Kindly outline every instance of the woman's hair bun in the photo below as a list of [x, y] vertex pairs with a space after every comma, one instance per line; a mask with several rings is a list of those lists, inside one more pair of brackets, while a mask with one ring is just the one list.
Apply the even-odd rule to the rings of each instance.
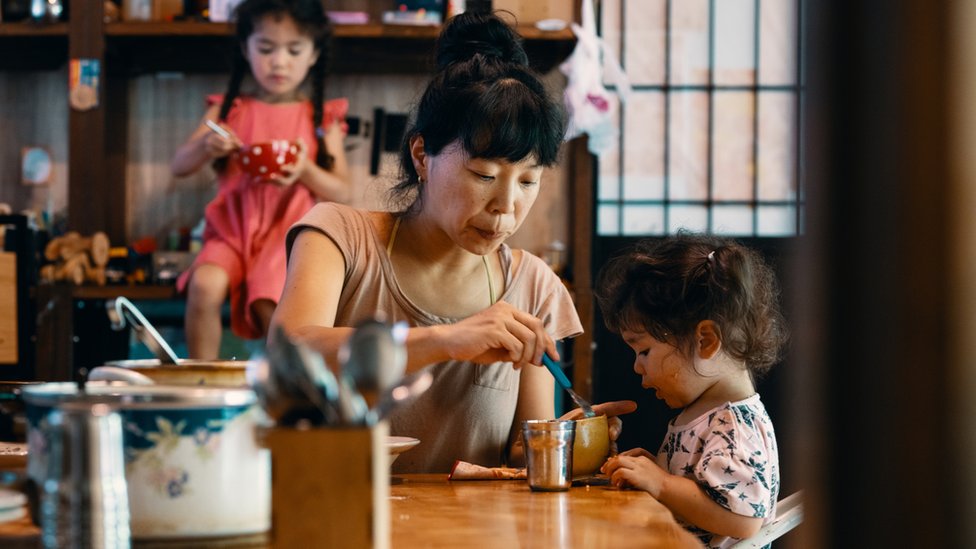
[[442, 70], [449, 65], [470, 60], [477, 54], [489, 59], [497, 59], [501, 61], [527, 66], [528, 58], [522, 46], [522, 40], [512, 27], [493, 14], [482, 14], [470, 12], [464, 12], [452, 18], [447, 24], [439, 36], [435, 50], [435, 61], [438, 70]]

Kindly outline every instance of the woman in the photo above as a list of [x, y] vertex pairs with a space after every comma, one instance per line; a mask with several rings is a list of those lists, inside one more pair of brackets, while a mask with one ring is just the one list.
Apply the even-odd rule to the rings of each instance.
[[519, 36], [496, 16], [465, 13], [451, 20], [443, 30], [436, 51], [437, 71], [419, 102], [414, 125], [407, 132], [400, 162], [406, 178], [393, 189], [394, 199], [407, 206], [399, 212], [366, 212], [335, 204], [319, 204], [290, 231], [288, 277], [273, 322], [323, 353], [330, 364], [335, 364], [336, 351], [357, 323], [381, 314], [387, 321], [407, 321], [411, 327], [407, 341], [408, 373], [430, 365], [435, 384], [415, 402], [396, 411], [390, 419], [392, 433], [420, 438], [422, 444], [397, 459], [394, 472], [448, 472], [456, 459], [491, 466], [522, 461], [518, 435], [522, 420], [553, 417], [553, 377], [540, 366], [544, 351], [558, 359], [555, 340], [578, 335], [582, 329], [570, 297], [560, 280], [540, 259], [524, 251], [511, 249], [503, 242], [520, 227], [538, 194], [542, 170], [555, 163], [565, 127], [562, 110], [529, 67]]

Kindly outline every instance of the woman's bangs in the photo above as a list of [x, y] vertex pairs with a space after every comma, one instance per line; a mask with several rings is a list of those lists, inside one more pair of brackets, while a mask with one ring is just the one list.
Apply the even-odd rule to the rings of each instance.
[[551, 166], [555, 161], [562, 135], [552, 131], [552, 126], [541, 107], [520, 83], [496, 85], [496, 93], [484, 93], [471, 106], [459, 130], [459, 135], [468, 154], [473, 157], [504, 159], [511, 162], [518, 162], [532, 155], [541, 166]]

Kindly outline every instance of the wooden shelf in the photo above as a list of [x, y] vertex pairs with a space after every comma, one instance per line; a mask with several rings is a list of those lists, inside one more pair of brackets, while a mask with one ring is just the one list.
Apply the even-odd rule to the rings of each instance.
[[[69, 296], [73, 299], [83, 299], [87, 300], [100, 299], [112, 299], [118, 297], [125, 297], [131, 300], [163, 300], [182, 299], [174, 285], [107, 285], [103, 286], [91, 285], [75, 285], [59, 283], [55, 284], [44, 284], [32, 289], [32, 297], [37, 297], [40, 292], [44, 294], [59, 294]], [[45, 290], [39, 290], [42, 286]]]
[[[105, 25], [107, 67], [112, 74], [131, 76], [161, 71], [223, 73], [230, 69], [229, 52], [233, 46], [233, 28], [229, 24], [201, 22], [118, 22]], [[336, 73], [384, 74], [397, 73], [425, 74], [431, 71], [430, 61], [433, 44], [440, 31], [440, 27], [428, 26], [368, 24], [364, 25], [336, 25], [335, 30], [335, 51], [332, 56], [332, 71]], [[569, 29], [553, 32], [542, 31], [530, 26], [523, 26], [518, 29], [525, 38], [526, 50], [536, 69], [545, 73], [568, 56], [575, 44], [575, 37]]]
[[152, 300], [177, 299], [179, 295], [174, 285], [116, 285], [96, 286], [82, 285], [72, 287], [71, 294], [74, 299], [111, 299], [117, 297], [125, 297], [132, 300]]
[[230, 37], [233, 33], [233, 28], [230, 24], [224, 23], [198, 22], [185, 21], [177, 22], [118, 22], [105, 24], [104, 34], [109, 37], [174, 37], [178, 36], [201, 37]]
[[[150, 37], [157, 36], [195, 36], [199, 37], [214, 36], [232, 36], [234, 27], [225, 23], [181, 21], [177, 22], [151, 22], [118, 22], [106, 24], [104, 33], [108, 36]], [[339, 39], [348, 38], [369, 38], [373, 39], [392, 38], [406, 38], [428, 40], [436, 39], [441, 27], [432, 26], [392, 25], [380, 24], [334, 25], [334, 36]], [[533, 26], [520, 26], [517, 31], [528, 41], [576, 41], [572, 32], [569, 28], [558, 31], [542, 31]], [[62, 33], [66, 32], [62, 23], [62, 29]], [[16, 23], [9, 26], [18, 26]]]
[[31, 22], [13, 22], [11, 23], [0, 23], [0, 39], [7, 37], [47, 37], [54, 36], [67, 37], [68, 33], [68, 28], [66, 23], [43, 24], [38, 24]]

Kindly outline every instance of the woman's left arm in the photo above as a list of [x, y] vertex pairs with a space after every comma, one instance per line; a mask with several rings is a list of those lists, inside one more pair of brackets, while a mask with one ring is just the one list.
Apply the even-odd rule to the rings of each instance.
[[508, 464], [514, 466], [524, 466], [524, 449], [522, 445], [521, 428], [523, 421], [533, 419], [550, 419], [554, 417], [554, 380], [551, 374], [542, 366], [529, 366], [521, 368], [518, 401], [509, 439]]

